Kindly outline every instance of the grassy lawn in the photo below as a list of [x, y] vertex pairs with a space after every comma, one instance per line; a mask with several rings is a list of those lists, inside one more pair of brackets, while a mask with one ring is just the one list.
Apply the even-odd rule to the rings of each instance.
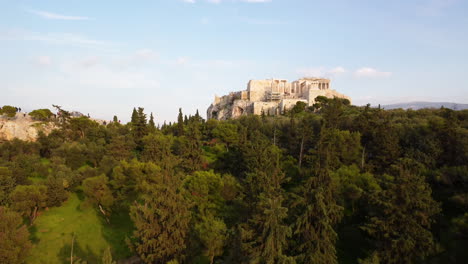
[[27, 263], [70, 263], [71, 244], [73, 235], [75, 233], [74, 252], [74, 256], [91, 263], [101, 263], [101, 257], [104, 251], [107, 247], [111, 247], [114, 259], [120, 259], [125, 258], [131, 255], [125, 243], [125, 237], [131, 233], [131, 223], [127, 214], [118, 215], [111, 218], [111, 224], [107, 224], [98, 214], [95, 209], [87, 205], [81, 200], [77, 194], [71, 194], [68, 200], [60, 207], [52, 208], [42, 213], [36, 221], [34, 226], [30, 229], [32, 238], [34, 245], [31, 254], [27, 259]]

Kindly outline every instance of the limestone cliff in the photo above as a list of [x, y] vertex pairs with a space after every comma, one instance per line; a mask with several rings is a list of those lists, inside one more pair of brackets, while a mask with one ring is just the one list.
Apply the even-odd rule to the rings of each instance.
[[207, 110], [207, 115], [208, 119], [212, 118], [222, 120], [239, 117], [248, 114], [254, 114], [259, 115], [263, 113], [270, 115], [275, 115], [283, 113], [293, 107], [297, 102], [301, 101], [310, 106], [315, 103], [315, 99], [319, 96], [324, 96], [330, 98], [336, 97], [351, 100], [348, 96], [341, 94], [334, 90], [330, 89], [330, 80], [319, 78], [303, 78], [291, 83], [284, 79], [254, 80], [249, 81], [246, 91], [233, 92], [228, 95], [220, 97], [216, 96], [214, 101]]
[[34, 141], [37, 139], [39, 131], [42, 131], [47, 134], [51, 132], [55, 127], [53, 123], [49, 122], [44, 122], [34, 121], [29, 115], [22, 113], [17, 113], [15, 117], [11, 118], [7, 118], [4, 116], [0, 116], [0, 141], [6, 141], [11, 140], [15, 138], [26, 141]]

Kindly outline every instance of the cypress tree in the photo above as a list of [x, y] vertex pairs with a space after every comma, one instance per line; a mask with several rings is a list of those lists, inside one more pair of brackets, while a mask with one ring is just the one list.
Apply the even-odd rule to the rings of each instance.
[[183, 109], [179, 108], [179, 112], [177, 122], [177, 136], [183, 136], [184, 134], [184, 121], [183, 117], [182, 110]]
[[131, 119], [131, 123], [134, 124], [136, 124], [138, 121], [138, 113], [136, 109], [137, 108], [133, 108]]
[[151, 111], [150, 118], [148, 124], [149, 131], [150, 133], [154, 133], [156, 130], [156, 126], [154, 120], [153, 114]]

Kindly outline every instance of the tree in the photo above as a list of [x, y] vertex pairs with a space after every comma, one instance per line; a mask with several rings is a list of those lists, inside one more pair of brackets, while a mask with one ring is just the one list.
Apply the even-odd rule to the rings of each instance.
[[249, 261], [255, 263], [264, 263], [268, 264], [279, 263], [287, 263], [293, 260], [286, 255], [287, 244], [287, 240], [291, 235], [291, 229], [285, 222], [287, 217], [288, 209], [284, 205], [284, 190], [282, 186], [286, 181], [285, 175], [281, 170], [279, 162], [280, 161], [281, 153], [277, 147], [272, 145], [267, 141], [253, 132], [251, 144], [246, 151], [246, 161], [250, 172], [247, 173], [246, 184], [246, 200], [250, 212], [250, 216], [243, 230], [248, 234], [243, 244], [244, 250], [244, 254], [249, 256]]
[[435, 246], [433, 236], [430, 230], [431, 225], [434, 221], [434, 216], [440, 212], [439, 204], [432, 199], [430, 186], [426, 183], [424, 177], [420, 174], [421, 168], [413, 160], [403, 159], [396, 165], [392, 166], [392, 176], [386, 174], [381, 180], [382, 190], [374, 192], [371, 196], [370, 202], [374, 207], [373, 213], [366, 224], [362, 227], [373, 239], [376, 246], [376, 252], [380, 260], [385, 263], [414, 263], [422, 260], [434, 252]]
[[132, 134], [134, 138], [134, 140], [137, 146], [137, 150], [141, 151], [143, 149], [143, 145], [142, 141], [143, 137], [147, 135], [148, 133], [148, 127], [147, 122], [146, 115], [144, 112], [144, 108], [138, 107], [138, 110], [136, 111], [136, 115], [135, 117], [132, 113]]
[[8, 118], [12, 118], [15, 117], [17, 110], [15, 107], [7, 105], [6, 105], [1, 108], [0, 109], [0, 115], [3, 114], [7, 116]]
[[149, 133], [154, 133], [156, 130], [156, 126], [154, 120], [153, 114], [151, 111], [150, 118], [148, 124], [148, 129]]
[[12, 175], [12, 172], [6, 167], [0, 167], [0, 206], [9, 204], [10, 199], [9, 198], [10, 194], [14, 188], [16, 184], [15, 180]]
[[195, 224], [195, 231], [198, 237], [205, 248], [205, 254], [210, 258], [210, 264], [214, 264], [214, 258], [222, 254], [223, 250], [226, 240], [227, 232], [227, 228], [223, 220], [216, 218], [212, 216], [207, 216], [199, 223]]
[[32, 246], [31, 242], [29, 240], [29, 234], [28, 230], [26, 226], [22, 224], [22, 220], [19, 214], [15, 212], [9, 210], [8, 208], [0, 206], [0, 263], [19, 264], [24, 263], [25, 258], [28, 256], [29, 251]]
[[134, 237], [134, 246], [135, 250], [142, 260], [148, 263], [158, 263], [164, 264], [170, 261], [182, 259], [184, 250], [187, 247], [185, 243], [190, 219], [190, 215], [187, 202], [178, 190], [179, 184], [167, 181], [148, 186], [147, 191], [139, 202], [135, 201], [134, 205], [130, 207], [130, 216], [135, 226]]
[[110, 189], [108, 185], [108, 178], [104, 174], [99, 176], [95, 177], [88, 178], [83, 181], [83, 191], [88, 198], [88, 201], [92, 204], [97, 205], [102, 214], [107, 218], [108, 214], [106, 210], [112, 206], [114, 202], [114, 198]]
[[179, 107], [179, 112], [177, 120], [177, 127], [176, 134], [177, 136], [181, 136], [184, 135], [184, 120], [181, 107], [180, 109]]
[[49, 109], [38, 109], [30, 112], [29, 115], [30, 116], [34, 119], [42, 121], [45, 121], [49, 119], [53, 114]]
[[119, 123], [119, 119], [118, 118], [115, 114], [113, 117], [113, 122], [115, 123]]
[[32, 225], [37, 216], [38, 210], [45, 207], [47, 198], [46, 194], [48, 189], [42, 185], [18, 185], [12, 192], [10, 197], [12, 205], [12, 209], [30, 218], [30, 224]]
[[47, 193], [47, 206], [59, 206], [67, 199], [68, 195], [65, 184], [66, 185], [68, 185], [66, 180], [62, 178], [52, 177], [54, 176], [49, 176], [46, 181]]
[[329, 264], [338, 263], [337, 260], [335, 244], [338, 238], [337, 234], [333, 228], [342, 219], [342, 207], [337, 204], [333, 196], [333, 192], [330, 177], [327, 170], [318, 171], [318, 175], [309, 177], [301, 189], [299, 200], [300, 213], [296, 220], [294, 233], [297, 237], [299, 242], [297, 248], [298, 255], [297, 258], [300, 263], [308, 263]]
[[138, 123], [138, 113], [136, 109], [137, 108], [133, 108], [132, 114], [131, 117], [131, 123], [134, 124]]
[[190, 122], [187, 127], [188, 128], [183, 137], [179, 138], [179, 152], [182, 157], [182, 166], [188, 171], [195, 171], [201, 169], [205, 163], [203, 155], [202, 144], [202, 135], [200, 129], [200, 123]]

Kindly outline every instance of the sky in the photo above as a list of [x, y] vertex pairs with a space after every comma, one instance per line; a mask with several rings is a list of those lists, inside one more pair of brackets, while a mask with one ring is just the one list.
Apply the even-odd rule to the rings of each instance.
[[136, 1], [46, 0], [40, 1], [0, 0], [0, 105], [15, 105], [27, 110], [52, 107], [54, 103], [68, 110], [76, 110], [100, 119], [110, 119], [116, 114], [123, 122], [129, 120], [133, 107], [144, 107], [146, 113], [153, 112], [157, 123], [176, 120], [179, 107], [187, 114], [194, 114], [197, 108], [203, 116], [215, 96], [246, 89], [248, 80], [278, 78], [292, 81], [304, 77], [324, 77], [332, 79], [331, 88], [351, 97], [354, 104], [361, 105], [368, 103], [372, 105], [414, 101], [446, 101], [468, 104], [468, 0], [142, 0]]

